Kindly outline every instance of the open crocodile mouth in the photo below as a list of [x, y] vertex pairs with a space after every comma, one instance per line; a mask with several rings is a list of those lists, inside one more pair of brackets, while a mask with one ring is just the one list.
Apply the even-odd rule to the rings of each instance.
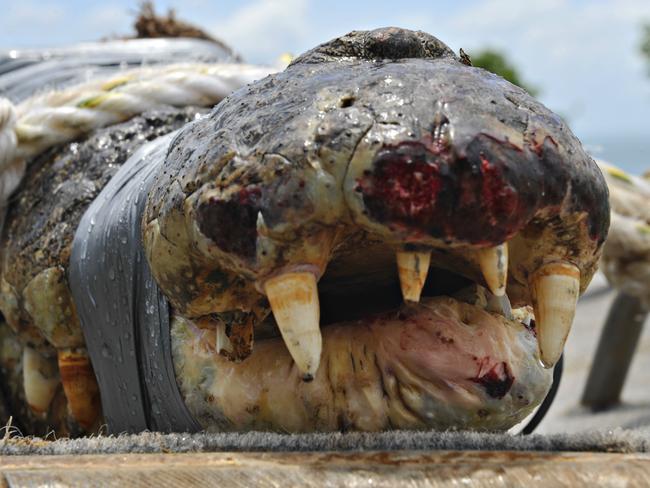
[[[400, 252], [396, 267], [394, 250], [380, 242], [357, 248], [350, 246], [333, 259], [315, 289], [311, 271], [290, 272], [282, 275], [277, 296], [270, 298], [272, 311], [255, 329], [255, 344], [251, 355], [241, 362], [233, 362], [233, 347], [226, 324], [201, 328], [179, 316], [173, 326], [177, 375], [189, 409], [206, 427], [230, 430], [266, 429], [296, 431], [355, 429], [374, 431], [392, 428], [445, 428], [506, 429], [523, 419], [542, 400], [550, 386], [551, 374], [541, 363], [533, 309], [527, 305], [512, 309], [504, 288], [504, 272], [490, 279], [498, 296], [469, 278], [440, 267], [429, 266], [430, 252]], [[562, 299], [570, 302], [551, 303], [557, 296], [547, 299], [546, 309], [555, 316], [546, 319], [548, 351], [544, 352], [548, 367], [559, 357], [578, 293], [579, 277], [553, 277], [569, 290]], [[497, 272], [498, 261], [483, 264]]]

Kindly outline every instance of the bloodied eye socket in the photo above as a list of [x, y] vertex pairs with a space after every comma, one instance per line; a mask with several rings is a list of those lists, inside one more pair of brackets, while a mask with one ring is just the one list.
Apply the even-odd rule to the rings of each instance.
[[230, 200], [211, 199], [201, 204], [197, 210], [197, 217], [199, 230], [224, 252], [231, 253], [243, 258], [252, 259], [256, 256], [257, 224], [257, 216], [259, 209], [257, 202], [259, 195], [248, 188], [246, 198], [242, 198], [241, 194]]

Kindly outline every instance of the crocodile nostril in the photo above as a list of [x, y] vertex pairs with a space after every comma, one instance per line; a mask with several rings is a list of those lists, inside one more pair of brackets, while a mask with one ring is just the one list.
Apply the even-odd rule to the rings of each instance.
[[356, 100], [356, 97], [352, 96], [344, 96], [346, 97], [341, 98], [339, 106], [341, 108], [347, 108], [353, 106]]

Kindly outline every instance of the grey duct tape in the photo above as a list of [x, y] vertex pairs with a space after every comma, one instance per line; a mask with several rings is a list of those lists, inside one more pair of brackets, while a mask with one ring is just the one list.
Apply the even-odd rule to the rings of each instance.
[[152, 276], [142, 246], [140, 224], [148, 192], [159, 169], [163, 164], [168, 145], [175, 133], [171, 133], [143, 146], [124, 164], [86, 211], [75, 233], [70, 263], [69, 281], [89, 353], [98, 380], [104, 414], [110, 433], [139, 432], [147, 429], [164, 432], [195, 432], [201, 428], [187, 410], [177, 386], [171, 357], [169, 306]]

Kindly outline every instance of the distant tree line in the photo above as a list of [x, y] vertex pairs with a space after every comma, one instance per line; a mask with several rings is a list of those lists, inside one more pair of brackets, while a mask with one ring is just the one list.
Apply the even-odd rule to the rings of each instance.
[[[502, 52], [491, 49], [486, 49], [471, 53], [471, 62], [473, 66], [480, 67], [499, 75], [512, 83], [521, 87], [528, 91], [533, 96], [538, 94], [539, 90], [523, 81], [518, 71]], [[648, 70], [648, 74], [650, 77], [650, 22], [646, 22], [642, 27], [640, 51], [646, 61]]]
[[650, 76], [650, 23], [646, 23], [643, 27], [642, 39], [640, 47], [641, 48], [641, 52], [646, 59], [648, 66], [648, 72]]
[[523, 81], [519, 72], [512, 63], [508, 60], [504, 54], [493, 49], [485, 49], [480, 51], [471, 53], [470, 57], [472, 66], [481, 67], [502, 77], [514, 84], [521, 87], [534, 96], [538, 95], [539, 91], [536, 87], [534, 87]]

